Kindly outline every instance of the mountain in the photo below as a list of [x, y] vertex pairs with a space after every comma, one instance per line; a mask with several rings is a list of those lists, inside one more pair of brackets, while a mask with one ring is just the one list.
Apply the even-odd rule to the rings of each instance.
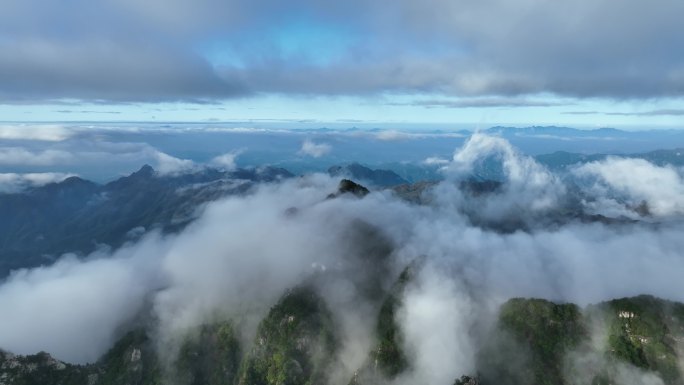
[[339, 331], [335, 329], [331, 314], [323, 300], [310, 288], [303, 286], [288, 291], [270, 311], [259, 326], [253, 347], [245, 356], [237, 383], [241, 385], [296, 384], [322, 384], [327, 382], [336, 353], [339, 348], [337, 337]]
[[595, 129], [585, 130], [567, 127], [553, 126], [510, 127], [494, 126], [483, 131], [489, 134], [497, 134], [507, 136], [523, 135], [538, 136], [580, 137], [587, 137], [604, 136], [608, 135], [616, 137], [631, 136], [630, 132], [607, 127]]
[[419, 162], [395, 162], [378, 164], [377, 167], [384, 169], [393, 171], [403, 179], [411, 183], [415, 183], [423, 181], [436, 181], [444, 179], [444, 175], [439, 171], [442, 164], [427, 164], [423, 161]]
[[[464, 385], [589, 384], [642, 383], [635, 375], [658, 376], [666, 385], [684, 384], [683, 374], [679, 364], [684, 357], [682, 346], [684, 338], [684, 304], [662, 300], [648, 295], [611, 300], [581, 308], [577, 305], [537, 299], [513, 298], [500, 307], [496, 321], [477, 348], [476, 371], [454, 378], [454, 384]], [[310, 287], [306, 285], [287, 290], [261, 322], [254, 340], [244, 345], [238, 337], [230, 321], [202, 325], [188, 332], [175, 360], [167, 369], [162, 362], [147, 330], [137, 329], [126, 334], [98, 362], [87, 365], [72, 365], [56, 360], [44, 352], [28, 356], [19, 356], [0, 351], [0, 381], [3, 385], [36, 384], [142, 385], [168, 383], [193, 385], [208, 384], [270, 385], [283, 384], [325, 384], [332, 372], [332, 365], [337, 356], [340, 333], [323, 299]], [[351, 375], [349, 385], [383, 384], [410, 369], [397, 321], [401, 292], [411, 285], [411, 271], [409, 267], [404, 271], [388, 294], [377, 315], [376, 343], [368, 355], [367, 363]], [[600, 337], [605, 344], [593, 342]]]
[[601, 161], [612, 155], [629, 158], [646, 160], [659, 166], [664, 166], [669, 165], [679, 167], [684, 166], [684, 149], [679, 148], [667, 150], [665, 149], [642, 153], [624, 154], [582, 154], [560, 151], [549, 154], [538, 155], [534, 158], [542, 164], [553, 170], [560, 170], [572, 166], [595, 161]]
[[150, 229], [159, 229], [165, 232], [177, 231], [192, 221], [203, 204], [223, 196], [247, 193], [256, 183], [271, 182], [294, 176], [286, 170], [272, 167], [249, 169], [240, 169], [228, 172], [211, 169], [190, 173], [174, 175], [161, 175], [146, 164], [138, 171], [104, 185], [100, 185], [75, 177], [15, 194], [0, 194], [0, 209], [3, 219], [0, 223], [0, 279], [8, 274], [11, 269], [37, 266], [51, 262], [63, 253], [70, 252], [86, 254], [103, 245], [115, 248]]
[[[480, 354], [479, 370], [481, 384], [524, 384], [528, 383], [555, 384], [585, 383], [598, 384], [623, 383], [627, 382], [640, 383], [638, 379], [625, 379], [625, 372], [653, 374], [658, 376], [667, 384], [683, 384], [684, 380], [679, 363], [683, 357], [682, 342], [684, 335], [684, 304], [672, 302], [649, 296], [640, 296], [612, 300], [589, 306], [583, 309], [573, 304], [560, 304], [538, 299], [511, 299], [501, 307], [497, 328]], [[515, 358], [510, 355], [511, 350], [519, 352], [521, 348], [528, 353]]]
[[360, 164], [356, 163], [352, 163], [344, 166], [334, 166], [328, 169], [329, 174], [334, 177], [347, 177], [373, 186], [382, 187], [389, 187], [409, 183], [393, 171], [378, 169], [371, 169]]
[[[120, 330], [120, 339], [94, 364], [75, 365], [59, 361], [45, 352], [23, 357], [0, 350], [0, 385], [48, 384], [135, 385], [175, 384], [182, 385], [301, 385], [339, 383], [354, 385], [388, 384], [413, 370], [415, 352], [407, 350], [403, 320], [406, 296], [425, 284], [416, 278], [424, 266], [425, 257], [417, 257], [398, 273], [389, 268], [394, 246], [382, 229], [360, 220], [353, 220], [342, 230], [351, 249], [348, 258], [332, 268], [319, 270], [283, 292], [262, 314], [255, 331], [247, 337], [239, 332], [239, 326], [247, 315], [215, 315], [211, 321], [188, 328], [176, 336], [177, 351], [159, 343], [157, 321], [146, 310]], [[452, 382], [459, 385], [595, 384], [602, 385], [627, 383], [625, 376], [647, 375], [672, 385], [684, 385], [684, 375], [679, 365], [684, 359], [684, 304], [647, 296], [638, 296], [607, 301], [583, 307], [569, 303], [557, 303], [544, 299], [514, 298], [504, 302], [494, 314], [494, 322], [478, 321], [471, 331], [479, 343], [471, 348], [475, 360], [472, 372], [458, 374]], [[341, 276], [353, 289], [352, 304], [365, 303], [368, 317], [374, 320], [367, 350], [357, 352], [362, 359], [359, 367], [341, 370], [337, 363], [346, 331], [335, 316], [337, 310], [323, 293], [329, 288], [336, 292], [335, 280]], [[344, 179], [329, 199], [366, 199], [368, 189], [354, 182]], [[500, 183], [467, 179], [460, 187], [462, 191], [475, 197], [497, 193]], [[125, 179], [116, 181], [116, 186], [148, 186], [158, 176], [150, 169], [145, 167]], [[73, 179], [68, 184], [78, 186], [78, 191], [89, 192], [94, 186]], [[181, 177], [204, 183], [215, 176], [195, 175]], [[292, 208], [284, 214], [296, 216], [305, 209]]]
[[370, 192], [366, 187], [355, 182], [347, 179], [342, 179], [339, 184], [337, 191], [328, 195], [328, 198], [331, 199], [335, 198], [344, 194], [351, 194], [357, 197], [361, 198], [370, 193]]
[[[149, 230], [159, 230], [165, 233], [181, 230], [195, 219], [204, 204], [225, 196], [249, 193], [256, 184], [276, 181], [293, 176], [288, 170], [272, 167], [240, 169], [229, 172], [211, 169], [181, 174], [163, 175], [146, 165], [130, 175], [102, 185], [74, 177], [18, 193], [0, 194], [0, 213], [3, 219], [0, 223], [0, 279], [6, 277], [11, 270], [50, 264], [64, 253], [87, 254], [99, 248], [117, 248], [127, 242], [133, 241]], [[517, 221], [506, 223], [495, 223], [478, 217], [479, 200], [494, 196], [500, 192], [497, 162], [483, 162], [479, 175], [461, 181], [457, 187], [473, 202], [464, 212], [475, 225], [499, 231], [509, 232], [527, 228], [528, 224]], [[344, 176], [352, 174], [360, 180], [369, 180], [374, 186], [391, 190], [398, 196], [416, 204], [430, 204], [432, 190], [438, 182], [427, 181], [410, 184], [393, 172], [385, 170], [373, 170], [355, 163], [342, 167], [337, 165], [328, 171], [333, 175]], [[543, 218], [534, 218], [540, 226], [578, 221], [608, 223], [622, 218], [605, 218], [584, 212], [579, 202], [583, 199], [578, 189], [559, 209]], [[576, 163], [600, 159], [606, 155], [587, 156], [569, 153], [556, 153], [537, 158], [551, 168], [563, 168]], [[633, 155], [669, 164], [684, 163], [684, 150], [661, 150], [653, 152]], [[332, 197], [348, 192], [361, 196], [369, 193], [366, 188], [348, 179]]]
[[[337, 208], [324, 218], [337, 222], [341, 241], [329, 245], [342, 250], [334, 261], [322, 267], [316, 264], [283, 286], [263, 303], [249, 300], [240, 311], [221, 309], [174, 332], [172, 344], [160, 338], [162, 323], [146, 305], [137, 315], [117, 326], [115, 344], [95, 362], [78, 366], [60, 361], [45, 352], [23, 356], [0, 350], [0, 385], [39, 384], [136, 385], [165, 384], [192, 385], [308, 385], [319, 384], [380, 385], [410, 381], [418, 363], [406, 322], [408, 302], [431, 282], [420, 278], [428, 256], [418, 257], [423, 250], [400, 249], [382, 227], [354, 217], [346, 218], [338, 203], [359, 203], [358, 208], [385, 195], [372, 196], [365, 186], [344, 178], [331, 194], [312, 205], [289, 208], [279, 215], [283, 229], [297, 216], [320, 215], [318, 202]], [[590, 384], [594, 385], [646, 383], [642, 376], [653, 384], [684, 385], [684, 304], [647, 296], [612, 299], [588, 306], [531, 298], [493, 299], [470, 315], [476, 320], [465, 333], [477, 343], [467, 344], [467, 355], [475, 358], [471, 366], [448, 381], [460, 385]], [[248, 193], [255, 183], [291, 177], [285, 170], [239, 170], [232, 172], [209, 170], [181, 175], [160, 175], [147, 165], [137, 172], [102, 186], [76, 178], [20, 193], [2, 196], [8, 214], [17, 205], [33, 216], [14, 214], [7, 229], [21, 235], [57, 229], [71, 244], [60, 243], [58, 238], [46, 238], [47, 246], [17, 242], [26, 250], [86, 246], [93, 240], [108, 239], [110, 246], [134, 238], [138, 227], [175, 231], [190, 222], [203, 203], [224, 195]], [[498, 223], [476, 215], [483, 198], [495, 198], [507, 187], [496, 181], [471, 177], [446, 188], [458, 189], [459, 198], [467, 203], [463, 218], [494, 237], [494, 231], [517, 233], [513, 237], [527, 237], [527, 223], [508, 218]], [[353, 347], [353, 365], [339, 366], [349, 331], [343, 320], [348, 315], [354, 322], [359, 314], [369, 320], [367, 333], [363, 333], [364, 343]], [[546, 226], [557, 221], [602, 221], [610, 218], [591, 218], [569, 202], [542, 218], [532, 217], [537, 226]], [[396, 186], [390, 191], [416, 203], [430, 203], [433, 182]], [[452, 322], [430, 312], [435, 304], [429, 301], [420, 305], [421, 313], [444, 324]], [[275, 277], [265, 274], [249, 286], [259, 291]], [[475, 302], [480, 294], [478, 283], [464, 287]], [[444, 297], [454, 296], [441, 283], [435, 290]], [[207, 295], [222, 298], [232, 293], [214, 290]], [[464, 269], [453, 274], [478, 276]], [[452, 369], [461, 363], [445, 362]], [[217, 269], [220, 279], [229, 276]]]

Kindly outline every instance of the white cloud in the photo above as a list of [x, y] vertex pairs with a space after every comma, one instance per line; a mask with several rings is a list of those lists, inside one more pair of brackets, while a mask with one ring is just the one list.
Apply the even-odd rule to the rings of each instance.
[[[480, 217], [488, 219], [514, 218], [518, 219], [530, 214], [541, 213], [556, 208], [566, 193], [565, 187], [559, 178], [533, 159], [517, 151], [509, 142], [502, 138], [483, 134], [475, 133], [455, 152], [452, 162], [444, 168], [450, 178], [462, 179], [472, 177], [478, 166], [484, 162], [492, 159], [501, 165], [504, 178], [502, 188], [496, 195], [495, 199], [485, 198], [480, 200], [475, 207], [470, 207]], [[472, 201], [465, 204], [472, 205]]]
[[197, 168], [194, 162], [190, 160], [177, 158], [167, 154], [159, 151], [153, 150], [153, 156], [156, 161], [156, 166], [154, 167], [156, 171], [163, 175], [170, 174], [174, 174], [192, 171]]
[[93, 362], [115, 341], [118, 326], [128, 321], [140, 311], [146, 295], [159, 287], [157, 268], [151, 270], [164, 246], [155, 238], [150, 238], [130, 249], [123, 249], [108, 258], [95, 254], [86, 263], [67, 255], [52, 266], [16, 271], [0, 287], [0, 307], [11, 310], [11, 316], [4, 319], [0, 332], [0, 344], [4, 348], [24, 353], [43, 351], [51, 351], [60, 358], [75, 362]]
[[51, 149], [35, 152], [19, 147], [0, 147], [0, 165], [19, 165], [42, 166], [48, 166], [72, 161], [74, 157], [70, 152], [59, 150], [51, 150]]
[[465, 373], [472, 373], [476, 370], [473, 352], [477, 350], [469, 331], [475, 321], [471, 304], [471, 299], [452, 277], [435, 270], [432, 264], [419, 271], [418, 284], [410, 286], [404, 296], [404, 304], [398, 316], [403, 328], [403, 333], [413, 369], [399, 381], [406, 384], [424, 383], [429, 384], [448, 384]]
[[[523, 94], [550, 94], [586, 97], [682, 97], [682, 54], [674, 48], [683, 37], [677, 17], [684, 9], [679, 0], [660, 0], [658, 8], [637, 0], [625, 0], [618, 15], [611, 0], [582, 0], [563, 6], [547, 1], [522, 1], [514, 6], [503, 0], [458, 3], [442, 0], [430, 0], [429, 5], [417, 0], [398, 0], [390, 10], [369, 0], [330, 4], [308, 0], [289, 5], [289, 12], [311, 14], [311, 20], [329, 20], [331, 25], [345, 25], [352, 36], [365, 35], [350, 45], [323, 33], [317, 45], [304, 41], [295, 54], [281, 51], [277, 34], [263, 33], [259, 26], [278, 24], [284, 5], [272, 0], [258, 2], [201, 0], [201, 6], [191, 7], [188, 1], [154, 1], [137, 4], [133, 1], [110, 1], [95, 9], [88, 8], [88, 1], [78, 0], [75, 6], [88, 14], [85, 23], [57, 7], [46, 10], [48, 15], [40, 18], [27, 11], [43, 4], [40, 0], [11, 1], [0, 19], [0, 25], [16, 25], [0, 43], [6, 54], [0, 57], [2, 99], [15, 103], [72, 98], [85, 100], [136, 101], [219, 100], [244, 93], [382, 95], [392, 92], [409, 94], [424, 93], [439, 96], [478, 94], [494, 99]], [[225, 38], [243, 41], [231, 48], [236, 64], [208, 62], [197, 56], [195, 47], [203, 41]], [[334, 53], [335, 60], [321, 62], [317, 52], [323, 44]], [[74, 26], [71, 34], [56, 38], [64, 23]], [[440, 49], [412, 43], [418, 41], [439, 42]], [[137, 37], [144, 35], [153, 43], [165, 42], [169, 44], [142, 44]], [[130, 34], [119, 30], [124, 22]], [[92, 26], [97, 26], [98, 34], [92, 35]], [[637, 19], [642, 28], [632, 28]], [[591, 66], [577, 65], [591, 60]], [[347, 22], [362, 13], [364, 17]], [[127, 55], [131, 60], [116, 60]]]
[[209, 164], [213, 166], [221, 168], [227, 170], [234, 170], [237, 166], [235, 162], [236, 158], [241, 154], [241, 151], [235, 151], [220, 155], [212, 159]]
[[592, 183], [590, 192], [598, 201], [589, 203], [592, 208], [603, 212], [607, 211], [613, 213], [621, 211], [623, 215], [636, 216], [635, 211], [626, 209], [624, 203], [633, 209], [645, 201], [650, 213], [658, 217], [684, 214], [684, 179], [682, 171], [670, 166], [659, 167], [643, 159], [633, 159], [614, 157], [610, 157], [605, 160], [585, 164], [574, 169], [572, 173], [581, 178], [590, 178]]
[[423, 162], [424, 164], [429, 165], [445, 165], [450, 163], [450, 161], [446, 159], [438, 157], [427, 157]]
[[0, 193], [9, 193], [18, 192], [26, 188], [32, 187], [36, 187], [55, 182], [59, 182], [69, 177], [74, 176], [74, 174], [60, 173], [26, 173], [22, 174], [18, 173], [0, 173]]
[[56, 125], [49, 125], [41, 124], [39, 125], [0, 125], [0, 140], [26, 140], [49, 141], [62, 141], [72, 136], [73, 132], [62, 126]]
[[383, 130], [375, 135], [377, 139], [385, 141], [407, 140], [412, 139], [418, 136], [415, 134], [393, 130]]
[[310, 140], [305, 140], [302, 144], [299, 154], [306, 155], [316, 158], [318, 158], [327, 154], [333, 149], [329, 144], [321, 143], [316, 143]]

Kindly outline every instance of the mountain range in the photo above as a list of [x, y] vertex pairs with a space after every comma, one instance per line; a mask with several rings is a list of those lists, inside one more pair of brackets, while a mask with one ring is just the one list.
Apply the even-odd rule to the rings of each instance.
[[[375, 385], [410, 383], [417, 353], [407, 349], [403, 308], [408, 294], [420, 289], [417, 277], [426, 258], [417, 256], [398, 273], [388, 266], [394, 248], [383, 229], [362, 220], [353, 220], [340, 230], [354, 252], [347, 257], [353, 260], [330, 269], [321, 268], [281, 293], [262, 315], [253, 334], [247, 339], [239, 332], [242, 320], [218, 315], [183, 331], [173, 355], [159, 342], [159, 322], [147, 306], [117, 331], [116, 343], [95, 362], [79, 365], [60, 361], [46, 352], [20, 356], [0, 349], [0, 385], [64, 384], [113, 385], [184, 384], [267, 385], [311, 385], [316, 384]], [[684, 304], [643, 295], [584, 305], [532, 298], [511, 298], [497, 304], [488, 322], [478, 322], [469, 333], [476, 336], [479, 343], [467, 353], [475, 357], [472, 368], [453, 377], [453, 385], [593, 384], [684, 384]], [[285, 169], [269, 167], [228, 171], [207, 169], [181, 174], [162, 174], [145, 165], [137, 172], [102, 185], [75, 177], [18, 193], [0, 195], [0, 211], [7, 214], [1, 225], [0, 272], [5, 277], [13, 270], [49, 264], [66, 251], [83, 255], [99, 248], [115, 248], [136, 240], [151, 229], [171, 234], [182, 230], [199, 216], [204, 204], [226, 196], [252, 194], [258, 184], [297, 178]], [[553, 210], [525, 220], [523, 215], [494, 220], [477, 214], [483, 199], [496, 198], [506, 186], [499, 181], [474, 175], [451, 185], [471, 203], [462, 214], [479, 231], [526, 235], [536, 228], [554, 228], [569, 223], [600, 223], [619, 227], [639, 220], [588, 214], [582, 208], [580, 191]], [[371, 190], [400, 197], [411, 204], [429, 207], [437, 181], [410, 183], [390, 170], [374, 170], [359, 164], [333, 167], [328, 172], [341, 182], [327, 197], [325, 202], [367, 202]], [[341, 275], [357, 291], [361, 303], [368, 304], [373, 322], [370, 347], [362, 352], [363, 363], [351, 371], [338, 370], [345, 330], [334, 315], [336, 311], [320, 291]], [[288, 218], [311, 214], [312, 208], [290, 207], [281, 214]], [[591, 160], [560, 153], [558, 167]], [[676, 153], [659, 152], [648, 155], [665, 159]], [[369, 188], [346, 177], [370, 182]]]
[[[453, 385], [600, 384], [646, 384], [658, 377], [666, 384], [684, 384], [680, 363], [684, 355], [684, 305], [647, 296], [609, 300], [582, 308], [573, 304], [536, 299], [513, 298], [500, 306], [496, 322], [486, 329], [482, 345], [476, 350], [476, 370], [455, 378]], [[234, 385], [321, 384], [330, 380], [339, 349], [340, 330], [336, 328], [329, 310], [322, 299], [305, 284], [285, 292], [260, 323], [254, 340], [244, 344], [236, 333], [233, 322], [228, 320], [200, 326], [186, 332], [178, 355], [172, 363], [165, 363], [153, 341], [153, 331], [143, 326], [129, 331], [95, 364], [74, 365], [58, 361], [45, 352], [27, 356], [18, 356], [0, 350], [0, 382], [4, 385], [72, 384], [107, 385], [189, 384]], [[411, 368], [410, 352], [405, 351], [397, 322], [400, 294], [412, 285], [410, 268], [406, 268], [384, 300], [378, 313], [373, 348], [367, 352], [366, 363], [343, 383], [351, 385], [385, 384], [407, 372]], [[595, 345], [596, 337], [608, 341], [605, 345]]]
[[193, 220], [202, 204], [212, 201], [224, 196], [246, 193], [257, 183], [274, 181], [294, 176], [286, 170], [272, 167], [238, 170], [226, 172], [213, 169], [174, 175], [157, 174], [148, 164], [138, 171], [104, 185], [100, 185], [77, 177], [12, 194], [0, 194], [0, 212], [4, 215], [0, 225], [0, 277], [4, 277], [13, 269], [37, 266], [50, 263], [62, 254], [68, 252], [85, 255], [100, 247], [116, 248], [149, 230], [156, 229], [166, 232], [178, 231]]

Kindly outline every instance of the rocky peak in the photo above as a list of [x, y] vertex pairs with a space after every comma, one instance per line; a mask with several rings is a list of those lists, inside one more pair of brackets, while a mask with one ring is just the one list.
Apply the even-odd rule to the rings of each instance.
[[347, 179], [342, 179], [339, 184], [336, 192], [329, 195], [328, 198], [329, 199], [335, 198], [348, 193], [353, 195], [359, 198], [362, 198], [367, 195], [370, 191], [365, 187], [351, 180]]

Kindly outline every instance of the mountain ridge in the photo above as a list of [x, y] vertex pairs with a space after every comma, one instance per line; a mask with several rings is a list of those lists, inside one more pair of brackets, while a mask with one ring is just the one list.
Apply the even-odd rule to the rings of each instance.
[[[609, 300], [581, 308], [576, 305], [532, 298], [512, 298], [501, 305], [495, 323], [480, 346], [475, 372], [456, 376], [453, 384], [503, 384], [507, 385], [540, 384], [608, 384], [621, 378], [620, 366], [628, 367], [635, 373], [657, 376], [667, 385], [684, 384], [681, 368], [677, 364], [684, 350], [676, 346], [684, 337], [684, 304], [643, 295]], [[164, 369], [146, 331], [138, 329], [126, 334], [95, 364], [75, 365], [62, 362], [43, 352], [27, 356], [19, 356], [0, 350], [0, 382], [4, 385], [35, 384], [148, 385], [161, 383], [166, 378], [165, 370], [173, 370], [173, 383], [193, 385], [206, 384], [247, 384], [261, 385], [326, 383], [337, 346], [337, 331], [324, 302], [310, 289], [303, 286], [286, 291], [265, 317], [251, 346], [241, 346], [230, 321], [198, 326], [184, 343], [173, 369]], [[411, 281], [410, 275], [401, 276], [394, 291], [389, 293], [378, 315], [378, 344], [369, 354], [371, 360], [366, 368], [349, 374], [349, 385], [385, 383], [411, 369], [400, 357], [404, 357], [402, 340], [395, 340], [397, 309], [401, 304], [398, 296]], [[592, 345], [589, 324], [600, 324], [606, 334], [606, 346], [600, 349]], [[592, 367], [580, 366], [579, 356], [599, 361]], [[508, 355], [517, 350], [517, 358]]]
[[138, 171], [103, 185], [98, 184], [76, 177], [30, 189], [22, 193], [0, 194], [0, 210], [4, 215], [0, 228], [0, 277], [6, 276], [12, 269], [36, 266], [50, 262], [63, 253], [70, 252], [86, 254], [96, 249], [99, 244], [106, 244], [115, 248], [130, 240], [129, 231], [135, 228], [159, 228], [163, 231], [177, 231], [189, 223], [196, 215], [196, 210], [203, 204], [228, 195], [245, 194], [258, 183], [271, 182], [294, 176], [286, 170], [278, 168], [240, 169], [232, 171], [203, 170], [197, 173], [170, 175], [158, 174], [150, 165], [144, 165]]

